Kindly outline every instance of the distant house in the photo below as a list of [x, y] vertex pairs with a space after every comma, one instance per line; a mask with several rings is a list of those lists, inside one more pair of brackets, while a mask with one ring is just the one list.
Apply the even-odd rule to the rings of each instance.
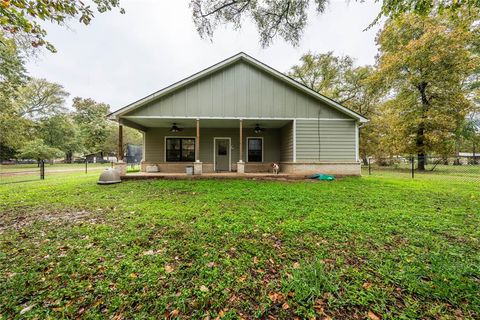
[[110, 153], [94, 152], [95, 153], [85, 154], [83, 159], [81, 158], [75, 161], [78, 162], [82, 162], [86, 161], [84, 159], [85, 159], [90, 163], [101, 163], [108, 162], [117, 161], [117, 159], [114, 153]]
[[142, 171], [149, 165], [156, 165], [161, 172], [185, 172], [185, 167], [194, 165], [196, 173], [225, 171], [250, 172], [269, 172], [272, 162], [280, 163], [281, 172], [294, 173], [305, 173], [318, 172], [351, 175], [360, 175], [359, 148], [359, 127], [368, 120], [363, 116], [320, 94], [244, 53], [240, 53], [113, 112], [110, 116], [120, 124], [141, 130], [144, 134], [144, 153], [142, 163]]

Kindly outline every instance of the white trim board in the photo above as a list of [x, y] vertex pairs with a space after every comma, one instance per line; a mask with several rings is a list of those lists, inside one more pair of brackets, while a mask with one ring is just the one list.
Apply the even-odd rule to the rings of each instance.
[[296, 88], [306, 94], [330, 106], [360, 122], [368, 122], [368, 119], [343, 106], [337, 102], [322, 95], [280, 72], [265, 64], [242, 52], [239, 53], [216, 64], [201, 71], [160, 90], [155, 92], [108, 115], [118, 120], [120, 116], [130, 111], [146, 104], [160, 97], [170, 93], [191, 83], [213, 73], [234, 63], [241, 60], [250, 64], [278, 79]]
[[265, 149], [264, 137], [262, 136], [249, 136], [251, 137], [246, 137], [246, 145], [245, 156], [246, 154], [245, 162], [248, 163], [248, 140], [251, 139], [261, 139], [262, 141], [262, 158], [260, 162], [255, 161], [250, 163], [263, 163], [264, 161], [264, 147]]
[[292, 127], [293, 133], [292, 132], [293, 140], [293, 159], [292, 157], [293, 162], [296, 162], [296, 151], [297, 147], [296, 134], [296, 119], [294, 119], [293, 122], [293, 129]]
[[357, 163], [359, 160], [359, 129], [358, 122], [356, 122], [355, 125], [355, 156]]
[[213, 140], [213, 169], [215, 173], [216, 171], [216, 140], [220, 140], [224, 139], [225, 140], [229, 140], [229, 149], [228, 147], [229, 153], [229, 172], [231, 172], [232, 171], [231, 166], [231, 155], [232, 151], [231, 142], [231, 137], [214, 137]]
[[291, 120], [289, 121], [298, 120], [312, 120], [319, 121], [317, 120], [334, 121], [355, 121], [355, 119], [333, 118], [316, 118], [318, 117], [310, 118], [298, 118], [264, 117], [207, 117], [185, 116], [122, 116], [122, 118], [129, 119], [173, 119], [204, 120], [253, 120], [257, 121], [268, 120]]

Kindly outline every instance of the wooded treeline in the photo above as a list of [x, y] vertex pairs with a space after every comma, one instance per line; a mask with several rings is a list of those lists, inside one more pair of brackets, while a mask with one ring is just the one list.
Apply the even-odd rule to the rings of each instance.
[[338, 57], [331, 52], [325, 53], [308, 53], [302, 56], [299, 64], [291, 68], [289, 75], [309, 87], [337, 101], [370, 119], [369, 123], [361, 129], [360, 153], [364, 162], [370, 156], [385, 158], [401, 155], [417, 155], [419, 170], [424, 170], [426, 155], [433, 155], [443, 157], [455, 156], [459, 151], [476, 153], [480, 144], [479, 85], [480, 68], [479, 55], [479, 16], [477, 10], [460, 10], [453, 12], [422, 16], [414, 14], [406, 14], [387, 20], [376, 39], [379, 50], [375, 66], [355, 66], [353, 58], [348, 56]]
[[[68, 162], [72, 161], [74, 155], [81, 156], [93, 153], [107, 154], [117, 152], [117, 126], [106, 117], [110, 110], [107, 104], [97, 102], [88, 98], [75, 97], [71, 107], [67, 108], [66, 101], [70, 94], [60, 84], [52, 83], [46, 80], [29, 77], [25, 69], [22, 49], [14, 40], [2, 38], [0, 48], [0, 76], [2, 80], [0, 84], [0, 160], [19, 159], [32, 159], [41, 160], [59, 158], [64, 158]], [[124, 132], [124, 143], [142, 144], [142, 135], [135, 130], [127, 128]]]

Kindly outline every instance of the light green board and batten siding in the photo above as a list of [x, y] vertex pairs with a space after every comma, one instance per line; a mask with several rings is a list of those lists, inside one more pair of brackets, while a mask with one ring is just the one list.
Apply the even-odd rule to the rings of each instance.
[[296, 162], [338, 161], [345, 162], [352, 161], [356, 161], [357, 155], [357, 130], [355, 122], [347, 120], [296, 120]]
[[[358, 132], [356, 119], [332, 107], [289, 84], [276, 78], [253, 64], [240, 60], [233, 63], [134, 109], [121, 115], [122, 118], [134, 120], [140, 118], [192, 118], [207, 119], [211, 118], [240, 119], [287, 119], [292, 121], [279, 129], [268, 130], [261, 134], [265, 136], [264, 149], [266, 162], [348, 162], [357, 161], [358, 145]], [[200, 152], [200, 160], [209, 162], [213, 160], [213, 137], [232, 137], [232, 163], [238, 162], [238, 128], [212, 129], [201, 127]], [[170, 135], [167, 128], [148, 128], [145, 138], [145, 161], [164, 161], [164, 136]], [[196, 135], [193, 129], [185, 128], [181, 135]], [[254, 135], [244, 131], [244, 136]]]
[[273, 77], [252, 65], [240, 61], [203, 78], [147, 104], [122, 115], [122, 117], [200, 117], [265, 118], [330, 118], [351, 119], [349, 116], [309, 96], [295, 88]]

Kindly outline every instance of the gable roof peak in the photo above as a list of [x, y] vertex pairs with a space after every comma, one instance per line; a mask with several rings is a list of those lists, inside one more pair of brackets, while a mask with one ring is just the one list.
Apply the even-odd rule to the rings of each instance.
[[173, 84], [164, 88], [113, 112], [109, 116], [117, 119], [125, 113], [142, 106], [151, 101], [187, 85], [230, 65], [240, 60], [244, 60], [248, 63], [251, 64], [274, 77], [298, 89], [304, 93], [320, 101], [361, 122], [368, 122], [368, 119], [357, 113], [343, 106], [337, 102], [327, 97], [322, 95], [279, 71], [267, 65], [244, 52], [240, 50], [240, 52], [207, 68]]

